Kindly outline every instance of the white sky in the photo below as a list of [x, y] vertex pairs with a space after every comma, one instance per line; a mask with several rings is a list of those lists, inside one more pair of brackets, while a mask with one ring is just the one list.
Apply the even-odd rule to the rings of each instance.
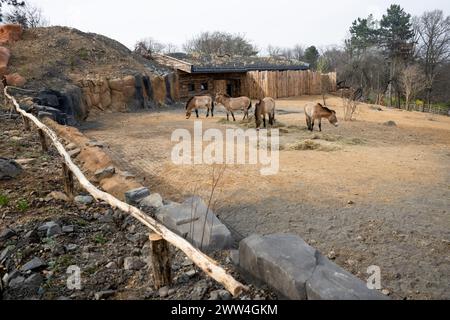
[[31, 0], [34, 4], [40, 7], [53, 25], [64, 25], [76, 28], [86, 32], [100, 33], [117, 40], [131, 48], [137, 40], [147, 37], [151, 37], [165, 43], [173, 43], [180, 46], [194, 35], [204, 31], [224, 31], [243, 34], [262, 50], [270, 44], [283, 47], [289, 47], [297, 44], [323, 46], [337, 44], [341, 44], [346, 37], [352, 21], [359, 17], [365, 17], [371, 13], [380, 18], [391, 3], [399, 4], [414, 16], [433, 9], [442, 9], [446, 15], [450, 15], [450, 0], [399, 0], [395, 1], [375, 0], [311, 0], [307, 1], [281, 0], [146, 0]]

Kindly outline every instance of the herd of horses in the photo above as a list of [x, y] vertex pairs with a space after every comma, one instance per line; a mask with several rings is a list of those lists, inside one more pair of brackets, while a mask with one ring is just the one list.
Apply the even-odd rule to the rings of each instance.
[[[252, 108], [252, 100], [247, 97], [243, 97], [233, 98], [226, 94], [218, 93], [214, 99], [209, 95], [204, 95], [191, 97], [187, 102], [186, 107], [186, 120], [190, 118], [194, 110], [198, 119], [199, 117], [199, 109], [206, 109], [207, 113], [206, 117], [214, 117], [214, 110], [216, 105], [220, 105], [224, 106], [227, 116], [227, 121], [230, 121], [230, 113], [234, 121], [236, 121], [235, 112], [243, 111], [244, 115], [243, 122], [246, 118], [249, 122], [249, 113]], [[337, 127], [338, 123], [336, 112], [319, 103], [306, 105], [304, 109], [308, 130], [314, 131], [315, 122], [318, 121], [319, 127], [319, 131], [322, 131], [322, 119], [327, 119], [333, 125]], [[266, 116], [270, 126], [274, 126], [276, 119], [276, 104], [273, 98], [267, 97], [261, 100], [257, 100], [255, 104], [255, 112], [254, 112], [257, 131], [259, 130], [262, 124], [267, 128]]]

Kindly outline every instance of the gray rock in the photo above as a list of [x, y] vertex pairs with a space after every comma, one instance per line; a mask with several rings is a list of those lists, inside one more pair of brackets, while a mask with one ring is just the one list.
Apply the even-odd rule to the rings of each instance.
[[206, 281], [204, 280], [202, 280], [197, 283], [194, 288], [191, 295], [193, 301], [194, 300], [202, 300], [206, 293], [208, 289], [208, 285]]
[[140, 270], [146, 266], [146, 262], [145, 264], [140, 258], [136, 257], [128, 257], [124, 259], [124, 269], [127, 270], [139, 271]]
[[117, 292], [113, 290], [109, 290], [107, 291], [103, 291], [95, 293], [94, 298], [95, 296], [95, 300], [104, 300], [109, 298], [115, 295], [116, 293]]
[[0, 254], [0, 264], [2, 264], [4, 263], [6, 259], [8, 259], [14, 250], [14, 247], [12, 246], [7, 246]]
[[111, 166], [103, 169], [101, 169], [95, 172], [95, 178], [100, 181], [104, 179], [110, 178], [115, 174], [116, 170], [114, 167]]
[[139, 200], [139, 205], [141, 208], [148, 209], [158, 209], [162, 207], [163, 207], [163, 200], [160, 194], [155, 193], [143, 198], [140, 202]]
[[244, 272], [244, 274], [268, 284], [271, 287], [283, 298], [295, 300], [307, 300], [306, 285], [307, 280], [311, 278], [316, 267], [315, 249], [311, 247], [304, 241], [296, 235], [284, 234], [274, 234], [276, 235], [262, 236], [254, 235], [245, 239], [240, 243], [239, 256], [240, 263], [239, 266]]
[[37, 257], [35, 257], [24, 265], [22, 267], [20, 270], [23, 272], [37, 270], [43, 268], [47, 266], [45, 262], [39, 258]]
[[68, 252], [72, 252], [78, 249], [79, 246], [75, 244], [69, 244], [65, 246], [65, 250]]
[[91, 196], [79, 196], [75, 197], [74, 201], [79, 204], [85, 205], [89, 205], [93, 203], [94, 202], [94, 198]]
[[2, 280], [5, 285], [8, 285], [9, 282], [18, 277], [22, 276], [20, 272], [17, 270], [15, 270], [10, 273], [4, 275]]
[[70, 151], [68, 151], [68, 155], [69, 154], [71, 158], [75, 158], [76, 157], [81, 153], [81, 149], [78, 148]]
[[221, 300], [228, 301], [232, 299], [232, 297], [230, 293], [228, 291], [224, 290], [215, 290], [217, 291], [212, 291], [210, 294], [210, 300]]
[[23, 276], [19, 276], [9, 281], [8, 286], [9, 288], [13, 289], [17, 289], [23, 286], [25, 281], [25, 278]]
[[53, 255], [58, 256], [65, 254], [66, 251], [64, 246], [62, 245], [57, 244], [53, 246], [51, 251]]
[[106, 266], [107, 269], [117, 269], [118, 267], [116, 262], [112, 261], [113, 262], [109, 262]]
[[14, 179], [15, 178], [19, 176], [22, 172], [23, 171], [21, 166], [15, 161], [11, 159], [1, 158], [0, 159], [0, 180]]
[[31, 289], [36, 290], [43, 284], [44, 280], [43, 276], [41, 274], [37, 273], [30, 275], [24, 282], [24, 285]]
[[0, 241], [5, 241], [15, 236], [16, 234], [13, 230], [9, 228], [5, 228], [0, 234]]
[[57, 224], [53, 224], [47, 228], [46, 234], [47, 238], [49, 238], [62, 234], [62, 231], [61, 227]]
[[150, 195], [150, 191], [147, 188], [143, 187], [142, 188], [134, 189], [127, 192], [125, 194], [126, 203], [130, 204], [131, 205], [138, 205], [141, 200]]
[[230, 250], [230, 255], [231, 261], [232, 261], [234, 265], [238, 266], [239, 264], [239, 250]]
[[367, 284], [327, 259], [319, 253], [317, 259], [317, 267], [312, 277], [307, 282], [307, 295], [309, 300], [383, 300], [387, 299], [384, 295], [377, 291], [368, 289]]
[[59, 226], [56, 222], [53, 221], [49, 221], [51, 222], [47, 222], [41, 225], [38, 229], [39, 232], [43, 232], [47, 233], [47, 230], [50, 228], [55, 228], [56, 226], [60, 227]]
[[67, 234], [75, 232], [73, 231], [75, 230], [73, 225], [69, 225], [71, 226], [63, 226], [62, 231], [62, 232]]
[[231, 233], [214, 214], [199, 197], [194, 197], [187, 200], [182, 204], [172, 203], [161, 208], [157, 213], [157, 219], [172, 230], [192, 243], [197, 247], [207, 252], [230, 249], [232, 245], [233, 241]]
[[169, 287], [165, 286], [165, 287], [160, 288], [158, 292], [158, 293], [161, 298], [165, 298], [169, 296]]
[[24, 237], [27, 242], [30, 243], [39, 243], [40, 241], [40, 237], [38, 232], [36, 231], [38, 230], [32, 230], [28, 232], [27, 232]]

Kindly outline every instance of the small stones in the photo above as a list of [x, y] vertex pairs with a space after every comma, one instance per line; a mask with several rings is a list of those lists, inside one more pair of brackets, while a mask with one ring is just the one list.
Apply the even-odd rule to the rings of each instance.
[[329, 258], [327, 259], [334, 260], [335, 260], [337, 256], [338, 255], [334, 252], [336, 251], [330, 251], [327, 256]]
[[55, 223], [48, 227], [47, 230], [46, 234], [48, 238], [49, 238], [62, 234], [62, 230], [60, 226], [59, 225]]
[[145, 267], [146, 265], [140, 258], [136, 257], [128, 257], [124, 259], [124, 268], [125, 270], [129, 270], [138, 271]]
[[113, 166], [108, 167], [103, 169], [101, 169], [95, 172], [95, 178], [99, 181], [103, 180], [104, 179], [110, 178], [115, 174], [116, 170]]
[[94, 296], [95, 300], [104, 300], [109, 298], [115, 295], [116, 293], [117, 292], [113, 290], [109, 290], [107, 291], [103, 291], [95, 293]]
[[91, 196], [79, 196], [75, 197], [74, 201], [79, 204], [84, 205], [89, 205], [93, 203], [94, 202], [94, 198]]
[[45, 199], [45, 201], [48, 202], [52, 200], [54, 200], [68, 202], [70, 201], [68, 197], [64, 193], [56, 191], [52, 191]]
[[0, 234], [0, 241], [5, 241], [15, 236], [16, 234], [13, 230], [9, 228], [5, 228]]
[[67, 153], [69, 154], [71, 158], [75, 158], [76, 157], [81, 153], [81, 149], [77, 148], [77, 149], [72, 150]]
[[75, 229], [73, 225], [69, 225], [71, 226], [63, 226], [62, 231], [63, 233], [68, 234], [73, 233]]
[[41, 269], [47, 266], [47, 265], [44, 261], [37, 257], [35, 257], [24, 265], [22, 267], [20, 270], [23, 272], [32, 271], [36, 270]]
[[143, 208], [154, 209], [158, 209], [162, 207], [163, 207], [163, 200], [160, 194], [155, 193], [148, 196], [146, 197], [139, 202], [139, 206]]
[[159, 296], [159, 297], [164, 298], [165, 298], [169, 296], [169, 287], [165, 286], [165, 287], [160, 288], [158, 292]]
[[388, 296], [392, 293], [387, 289], [384, 289], [381, 291], [383, 295]]
[[109, 262], [105, 267], [108, 269], [117, 269], [118, 267], [117, 263], [113, 261], [111, 262]]
[[354, 205], [355, 203], [355, 202], [351, 200], [346, 203], [349, 205]]
[[75, 244], [69, 244], [65, 246], [65, 250], [68, 252], [72, 252], [77, 250], [79, 246]]
[[185, 273], [186, 276], [190, 278], [194, 277], [197, 273], [196, 270], [193, 269], [188, 271]]
[[143, 199], [148, 196], [150, 196], [150, 192], [147, 188], [143, 187], [142, 188], [134, 189], [129, 191], [125, 193], [125, 198], [127, 203], [131, 205], [137, 205]]
[[217, 291], [212, 291], [210, 294], [210, 299], [208, 300], [221, 300], [228, 301], [232, 299], [232, 297], [230, 293], [228, 291], [224, 290], [215, 290]]
[[15, 161], [11, 159], [1, 158], [0, 159], [0, 180], [4, 180], [13, 179], [19, 176], [22, 172], [23, 171], [21, 166]]

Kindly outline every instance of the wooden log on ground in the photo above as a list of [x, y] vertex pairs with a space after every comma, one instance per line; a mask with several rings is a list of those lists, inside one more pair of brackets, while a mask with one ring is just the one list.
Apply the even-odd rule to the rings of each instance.
[[149, 237], [151, 244], [151, 251], [150, 255], [151, 259], [151, 265], [153, 273], [154, 286], [156, 290], [166, 286], [170, 286], [172, 283], [171, 260], [170, 255], [169, 243], [156, 233], [152, 233]]
[[17, 112], [29, 119], [48, 136], [57, 150], [63, 158], [65, 164], [77, 179], [82, 187], [92, 195], [95, 199], [104, 201], [114, 208], [117, 208], [126, 213], [129, 214], [170, 243], [185, 253], [187, 257], [209, 276], [221, 284], [235, 297], [249, 289], [230, 275], [211, 258], [199, 250], [193, 247], [192, 244], [137, 208], [130, 205], [116, 198], [110, 194], [102, 191], [95, 187], [84, 175], [78, 166], [74, 164], [70, 156], [62, 145], [54, 131], [41, 122], [33, 115], [28, 113], [21, 109], [15, 98], [8, 93], [8, 86], [3, 90], [6, 97], [11, 100], [15, 107]]

